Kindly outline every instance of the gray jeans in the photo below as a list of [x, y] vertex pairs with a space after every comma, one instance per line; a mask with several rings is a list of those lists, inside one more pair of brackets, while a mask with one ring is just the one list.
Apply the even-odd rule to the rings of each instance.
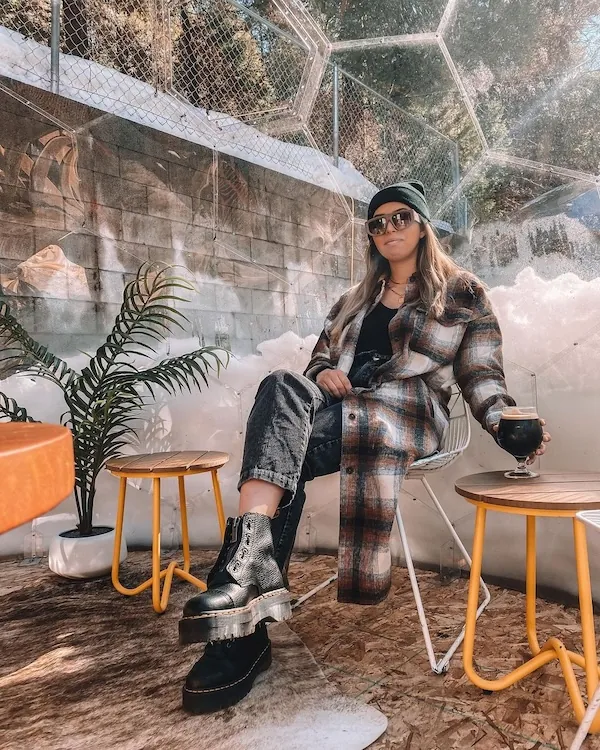
[[281, 570], [287, 568], [305, 500], [305, 483], [317, 477], [339, 471], [341, 458], [342, 402], [324, 391], [312, 381], [302, 375], [284, 370], [279, 370], [270, 374], [261, 382], [247, 424], [244, 453], [239, 485], [250, 479], [262, 479], [282, 487], [285, 491], [272, 526], [276, 558]]

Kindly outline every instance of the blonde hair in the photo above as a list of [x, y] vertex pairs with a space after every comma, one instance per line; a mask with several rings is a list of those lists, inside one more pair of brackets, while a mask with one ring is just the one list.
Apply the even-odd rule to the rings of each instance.
[[[430, 224], [424, 223], [424, 235], [419, 242], [417, 265], [419, 280], [420, 299], [428, 313], [435, 318], [440, 317], [444, 310], [449, 277], [463, 272], [458, 265], [446, 254]], [[389, 263], [377, 250], [371, 239], [366, 259], [366, 273], [362, 281], [348, 292], [344, 301], [332, 324], [331, 333], [334, 337], [340, 336], [348, 324], [367, 303], [373, 300], [380, 280], [390, 278], [391, 271]]]

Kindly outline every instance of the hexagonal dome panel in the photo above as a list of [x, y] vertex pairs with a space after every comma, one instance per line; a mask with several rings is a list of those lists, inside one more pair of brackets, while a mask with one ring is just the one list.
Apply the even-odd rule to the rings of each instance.
[[600, 142], [598, 138], [598, 124], [600, 116], [600, 3], [596, 0], [579, 0], [566, 5], [549, 0], [523, 3], [518, 0], [495, 0], [485, 7], [475, 0], [460, 0], [455, 9], [455, 17], [445, 33], [445, 39], [452, 58], [457, 66], [490, 146], [524, 158], [594, 174], [600, 172]]
[[[483, 146], [441, 50], [436, 43], [424, 46], [391, 47], [335, 53], [334, 57], [339, 61], [342, 67], [378, 92], [385, 92], [385, 97], [407, 113], [420, 119], [440, 134], [457, 144], [459, 153], [458, 172], [463, 175], [483, 154]], [[432, 162], [436, 161], [435, 151], [431, 154]]]
[[431, 0], [425, 3], [417, 3], [407, 0], [349, 0], [342, 2], [335, 0], [307, 0], [308, 8], [331, 40], [349, 40], [429, 32], [435, 31], [443, 15], [446, 0]]

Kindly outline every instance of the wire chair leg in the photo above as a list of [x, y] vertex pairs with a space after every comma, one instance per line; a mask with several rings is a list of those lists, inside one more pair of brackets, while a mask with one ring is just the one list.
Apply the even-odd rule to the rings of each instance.
[[[471, 558], [455, 529], [428, 482], [426, 478], [422, 476], [421, 480], [435, 507], [445, 524], [468, 564], [471, 565]], [[459, 634], [451, 646], [441, 659], [437, 662], [436, 667], [433, 671], [437, 673], [446, 672], [451, 658], [464, 640], [465, 627], [463, 626]], [[486, 608], [491, 600], [491, 595], [487, 586], [481, 577], [480, 582], [484, 594], [484, 598], [477, 611], [477, 619]]]
[[411, 585], [425, 642], [425, 646], [432, 671], [438, 672], [437, 664], [430, 635], [429, 630], [418, 583], [406, 534], [405, 528], [399, 506], [396, 506], [396, 518]]
[[[436, 660], [427, 620], [423, 605], [405, 528], [400, 511], [397, 504], [396, 514], [401, 540], [415, 602], [417, 609], [428, 657], [432, 671], [437, 674], [446, 673], [450, 661], [464, 639], [464, 625], [452, 645], [439, 661]], [[469, 565], [471, 564], [471, 558], [447, 515], [425, 477], [420, 477], [424, 486], [446, 526]], [[293, 610], [336, 581], [338, 577], [336, 572], [302, 596], [292, 602]], [[484, 581], [480, 579], [482, 589], [484, 593], [484, 598], [477, 611], [477, 619], [491, 601], [491, 595]]]
[[600, 684], [596, 689], [590, 701], [585, 714], [571, 745], [569, 750], [580, 750], [581, 747], [587, 736], [590, 727], [600, 707]]
[[299, 606], [305, 602], [320, 591], [327, 587], [333, 583], [338, 579], [338, 574], [336, 573], [329, 577], [324, 581], [316, 586], [304, 595], [293, 601], [291, 606], [292, 610]]

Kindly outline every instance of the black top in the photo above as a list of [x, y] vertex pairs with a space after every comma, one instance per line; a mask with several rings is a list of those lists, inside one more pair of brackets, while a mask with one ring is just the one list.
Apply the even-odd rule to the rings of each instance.
[[385, 307], [380, 301], [376, 306], [364, 319], [359, 336], [356, 348], [355, 357], [363, 352], [371, 351], [375, 351], [382, 355], [391, 356], [392, 350], [388, 329], [389, 324], [392, 319], [397, 313], [397, 309]]

